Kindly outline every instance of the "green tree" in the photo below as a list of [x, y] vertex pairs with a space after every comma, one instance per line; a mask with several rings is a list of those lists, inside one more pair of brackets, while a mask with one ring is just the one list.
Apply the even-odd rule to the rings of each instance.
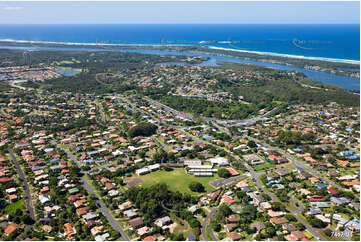
[[194, 192], [204, 192], [205, 190], [204, 186], [199, 182], [191, 182], [189, 185], [189, 189]]
[[128, 131], [128, 135], [131, 137], [142, 136], [149, 136], [155, 133], [157, 129], [157, 126], [153, 124], [146, 122], [141, 122], [139, 123], [133, 127]]
[[217, 172], [219, 176], [223, 178], [227, 178], [231, 176], [230, 172], [225, 168], [219, 168]]
[[221, 229], [221, 224], [214, 221], [212, 221], [212, 230], [216, 232], [219, 232]]
[[257, 147], [256, 143], [252, 140], [250, 140], [247, 145], [248, 145], [248, 147], [252, 148], [256, 148]]

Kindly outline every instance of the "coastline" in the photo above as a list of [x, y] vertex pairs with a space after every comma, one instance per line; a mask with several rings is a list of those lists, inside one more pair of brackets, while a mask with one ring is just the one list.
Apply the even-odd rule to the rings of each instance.
[[241, 50], [232, 48], [228, 48], [206, 45], [182, 44], [128, 44], [124, 43], [120, 44], [96, 43], [67, 42], [45, 41], [16, 40], [12, 39], [0, 39], [0, 44], [4, 43], [7, 44], [29, 44], [52, 45], [56, 45], [80, 47], [85, 47], [89, 46], [94, 48], [99, 47], [99, 48], [106, 47], [116, 47], [120, 48], [129, 47], [159, 47], [157, 48], [166, 47], [190, 47], [195, 46], [199, 47], [208, 48], [212, 50], [218, 50], [245, 53], [259, 55], [279, 57], [295, 59], [308, 60], [329, 62], [338, 63], [351, 64], [356, 65], [360, 65], [360, 60], [340, 59], [336, 58], [320, 57], [316, 57], [297, 55], [270, 52], [266, 52], [247, 50]]
[[[342, 62], [329, 62], [325, 61], [300, 59], [267, 55], [262, 55], [254, 53], [247, 53], [227, 50], [212, 49], [207, 46], [194, 46], [189, 45], [185, 46], [165, 45], [139, 45], [105, 44], [94, 44], [88, 45], [81, 43], [71, 43], [59, 44], [59, 42], [53, 42], [46, 44], [40, 41], [25, 41], [21, 43], [15, 42], [0, 42], [0, 49], [28, 52], [49, 51], [72, 51], [70, 50], [79, 51], [114, 52], [132, 52], [144, 54], [167, 55], [202, 56], [213, 58], [218, 61], [225, 62], [246, 63], [256, 65], [266, 66], [275, 69], [292, 71], [296, 71], [305, 74], [309, 80], [323, 83], [332, 84], [348, 90], [359, 90], [360, 76], [359, 65]], [[337, 70], [340, 68], [348, 68], [351, 70]]]
[[343, 63], [351, 64], [360, 65], [360, 61], [355, 60], [343, 59], [332, 58], [320, 57], [312, 57], [296, 55], [285, 54], [269, 52], [250, 51], [248, 50], [241, 50], [229, 48], [218, 47], [208, 46], [208, 48], [218, 50], [230, 51], [246, 53], [251, 53], [260, 55], [264, 55], [282, 57], [290, 58], [299, 59], [313, 60], [330, 62]]

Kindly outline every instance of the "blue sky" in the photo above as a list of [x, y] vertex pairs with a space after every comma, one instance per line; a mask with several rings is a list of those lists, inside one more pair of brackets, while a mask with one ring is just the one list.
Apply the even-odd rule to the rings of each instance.
[[328, 24], [345, 24], [360, 23], [360, 2], [0, 2], [0, 24], [106, 24], [139, 23], [158, 23], [169, 24], [192, 23], [217, 23], [246, 24]]

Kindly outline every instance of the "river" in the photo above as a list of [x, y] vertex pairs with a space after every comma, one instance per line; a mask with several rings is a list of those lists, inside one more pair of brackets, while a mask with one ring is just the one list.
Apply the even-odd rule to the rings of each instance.
[[80, 48], [72, 47], [74, 48], [60, 47], [37, 47], [15, 46], [8, 46], [2, 45], [0, 49], [5, 49], [33, 51], [81, 51], [104, 52], [104, 51], [111, 52], [121, 52], [119, 53], [129, 52], [145, 54], [162, 55], [174, 55], [195, 56], [208, 57], [209, 60], [197, 65], [202, 66], [215, 66], [217, 62], [227, 62], [242, 63], [259, 65], [268, 67], [280, 70], [292, 71], [296, 71], [305, 74], [307, 78], [313, 81], [336, 85], [343, 88], [351, 90], [360, 90], [360, 80], [357, 78], [337, 75], [321, 71], [306, 69], [294, 66], [273, 63], [267, 62], [244, 59], [234, 57], [211, 55], [212, 54], [193, 53], [173, 51], [157, 50], [128, 49], [114, 49], [88, 48]]

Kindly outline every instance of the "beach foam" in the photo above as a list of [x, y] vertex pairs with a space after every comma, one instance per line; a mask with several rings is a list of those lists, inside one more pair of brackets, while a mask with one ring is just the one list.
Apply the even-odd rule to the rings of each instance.
[[262, 55], [266, 55], [275, 56], [292, 58], [303, 59], [316, 60], [332, 62], [337, 62], [344, 63], [355, 64], [360, 65], [360, 61], [355, 60], [341, 59], [332, 58], [318, 57], [312, 57], [296, 55], [285, 54], [269, 52], [250, 51], [246, 50], [241, 50], [229, 48], [218, 47], [212, 46], [207, 46], [211, 49], [214, 49], [221, 50], [238, 52], [249, 53], [257, 54]]
[[[18, 40], [10, 39], [0, 39], [0, 42], [8, 42], [28, 44], [57, 44], [71, 46], [101, 46], [117, 47], [128, 46], [153, 46], [157, 47], [164, 46], [172, 47], [181, 46], [191, 46], [188, 44], [131, 44], [126, 44], [96, 43], [91, 43], [69, 42], [43, 41]], [[313, 57], [297, 55], [286, 54], [270, 52], [253, 51], [236, 49], [212, 46], [202, 45], [202, 47], [206, 47], [211, 49], [229, 51], [247, 53], [263, 55], [275, 56], [291, 58], [304, 59], [324, 61], [332, 62], [345, 63], [360, 65], [360, 61], [356, 60], [342, 59], [331, 58], [321, 57]], [[228, 41], [223, 41], [226, 42]]]

